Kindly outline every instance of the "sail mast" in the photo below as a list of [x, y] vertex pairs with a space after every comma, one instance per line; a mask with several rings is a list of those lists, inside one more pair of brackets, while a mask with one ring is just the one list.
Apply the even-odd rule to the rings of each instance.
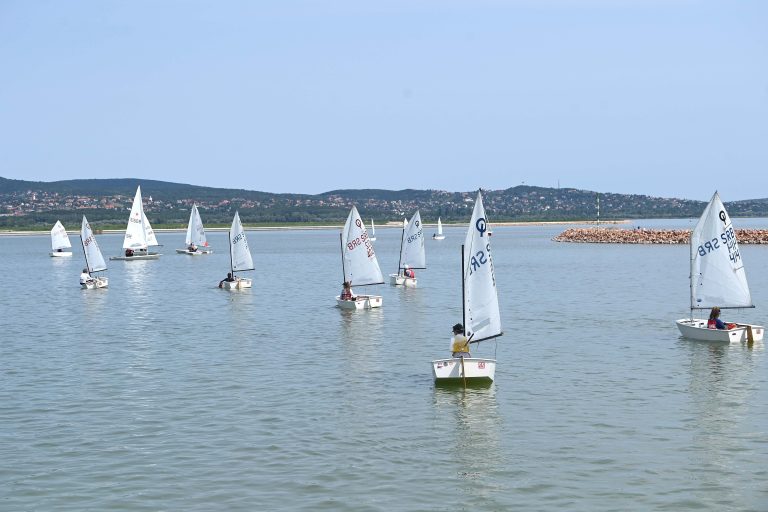
[[461, 296], [462, 300], [462, 317], [463, 335], [466, 336], [466, 323], [465, 294], [465, 290], [464, 267], [464, 243], [461, 246], [461, 274], [462, 292]]
[[346, 282], [346, 275], [344, 258], [343, 243], [343, 234], [341, 233], [339, 234], [340, 240], [340, 248], [342, 267], [343, 278], [342, 282]]
[[402, 270], [402, 259], [403, 243], [405, 231], [405, 225], [403, 225], [403, 227], [401, 235], [401, 241], [399, 257], [398, 268], [398, 273], [399, 275], [401, 268]]

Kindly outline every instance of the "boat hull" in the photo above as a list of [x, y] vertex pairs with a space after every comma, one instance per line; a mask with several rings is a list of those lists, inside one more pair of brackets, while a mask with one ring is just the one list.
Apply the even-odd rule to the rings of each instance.
[[383, 300], [381, 296], [357, 295], [355, 300], [342, 300], [340, 296], [336, 296], [337, 306], [342, 309], [349, 310], [356, 310], [378, 308], [382, 306]]
[[432, 372], [436, 383], [449, 384], [462, 384], [466, 381], [467, 384], [490, 384], [495, 378], [496, 359], [476, 358], [470, 357], [468, 358], [463, 358], [463, 371], [462, 368], [462, 358], [451, 358], [432, 361]]
[[433, 235], [433, 240], [443, 240], [445, 239], [445, 235]]
[[398, 274], [390, 274], [390, 284], [394, 286], [400, 286], [417, 287], [417, 278], [411, 278]]
[[52, 257], [71, 257], [73, 253], [71, 252], [54, 252], [56, 251], [50, 253], [51, 258]]
[[186, 249], [176, 249], [176, 253], [181, 254], [185, 254], [191, 256], [197, 256], [206, 254], [210, 254], [214, 251], [210, 250], [202, 250], [198, 249], [198, 250], [193, 252]]
[[89, 290], [107, 288], [108, 286], [108, 278], [104, 277], [100, 277], [98, 278], [94, 278], [94, 280], [85, 283], [81, 283], [81, 288]]
[[718, 342], [748, 342], [748, 337], [747, 326], [749, 325], [752, 329], [752, 335], [753, 341], [762, 341], [764, 336], [764, 326], [748, 324], [739, 324], [736, 328], [727, 330], [715, 329], [711, 329], [707, 328], [707, 320], [701, 319], [687, 319], [677, 320], [676, 324], [679, 330], [684, 337], [692, 340]]
[[221, 288], [227, 290], [237, 290], [244, 289], [252, 287], [252, 279], [248, 278], [236, 278], [236, 280], [231, 282], [225, 281], [221, 283]]
[[108, 259], [112, 260], [134, 261], [137, 260], [154, 260], [158, 259], [162, 255], [159, 253], [150, 253], [146, 254], [135, 254], [132, 256], [113, 256]]

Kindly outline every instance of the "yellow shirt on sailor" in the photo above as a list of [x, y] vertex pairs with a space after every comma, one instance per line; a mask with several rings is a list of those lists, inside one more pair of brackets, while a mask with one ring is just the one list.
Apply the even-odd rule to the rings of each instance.
[[456, 354], [463, 353], [469, 355], [469, 347], [468, 338], [461, 334], [455, 334], [451, 339], [451, 351], [455, 358]]

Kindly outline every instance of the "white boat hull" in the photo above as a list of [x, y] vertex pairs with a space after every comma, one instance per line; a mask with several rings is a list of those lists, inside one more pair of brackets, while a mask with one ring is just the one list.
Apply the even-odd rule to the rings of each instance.
[[355, 310], [377, 308], [382, 307], [383, 300], [381, 296], [359, 295], [353, 300], [342, 300], [340, 296], [336, 296], [337, 306], [342, 309], [349, 310]]
[[475, 358], [470, 357], [464, 358], [462, 366], [462, 358], [451, 358], [432, 361], [432, 372], [436, 383], [443, 383], [447, 384], [451, 383], [460, 384], [466, 383], [483, 384], [490, 384], [495, 378], [496, 359]]
[[443, 240], [445, 239], [445, 235], [433, 235], [432, 239], [433, 238], [435, 240]]
[[688, 318], [677, 320], [676, 324], [682, 335], [686, 338], [701, 341], [738, 342], [748, 342], [748, 338], [747, 325], [751, 327], [753, 341], [762, 341], [764, 336], [764, 326], [748, 324], [738, 324], [738, 327], [729, 330], [713, 329], [707, 328], [707, 319], [692, 319]]
[[52, 257], [71, 257], [73, 253], [71, 252], [59, 252], [53, 251], [55, 252], [51, 252], [50, 255]]
[[125, 261], [146, 260], [154, 260], [158, 259], [162, 255], [159, 253], [149, 253], [147, 254], [135, 254], [132, 256], [114, 256], [110, 257], [110, 260], [121, 260]]
[[108, 278], [104, 277], [100, 277], [98, 278], [94, 278], [94, 280], [85, 283], [81, 283], [82, 289], [87, 289], [89, 290], [107, 288], [108, 286]]
[[248, 278], [236, 278], [236, 280], [231, 282], [225, 281], [221, 283], [221, 288], [227, 290], [236, 290], [250, 288], [252, 287], [252, 279]]
[[402, 275], [396, 274], [390, 274], [390, 284], [394, 286], [400, 286], [417, 287], [417, 278], [412, 278], [406, 277]]
[[192, 256], [197, 256], [206, 254], [210, 254], [214, 251], [210, 250], [202, 250], [198, 249], [197, 251], [190, 251], [186, 249], [176, 249], [176, 253], [180, 254], [184, 254]]

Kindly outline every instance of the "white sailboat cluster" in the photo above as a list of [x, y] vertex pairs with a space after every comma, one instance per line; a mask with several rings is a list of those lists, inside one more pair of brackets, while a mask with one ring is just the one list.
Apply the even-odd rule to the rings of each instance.
[[[487, 231], [488, 225], [481, 195], [479, 191], [462, 251], [462, 302], [464, 335], [469, 340], [467, 346], [502, 336], [500, 314], [490, 242]], [[432, 361], [433, 377], [437, 383], [471, 383], [486, 384], [492, 382], [495, 376], [496, 359], [472, 357], [453, 357]]]
[[389, 275], [391, 285], [400, 286], [416, 287], [417, 283], [415, 276], [410, 276], [406, 275], [407, 271], [422, 269], [426, 269], [426, 262], [423, 230], [419, 210], [412, 217], [404, 226], [401, 235], [401, 243], [399, 260], [397, 273]]
[[375, 295], [354, 295], [351, 291], [351, 286], [363, 286], [383, 284], [383, 277], [375, 253], [373, 246], [363, 222], [355, 206], [353, 206], [349, 214], [340, 237], [342, 268], [344, 282], [349, 284], [351, 297], [345, 298], [343, 294], [336, 297], [337, 306], [342, 309], [351, 309], [355, 310], [371, 308], [377, 308], [382, 306], [382, 297]]
[[83, 271], [88, 273], [88, 279], [81, 279], [81, 287], [84, 289], [99, 289], [108, 287], [108, 278], [104, 276], [94, 276], [93, 273], [100, 272], [107, 270], [107, 266], [105, 261], [88, 222], [84, 214], [82, 221], [80, 237], [86, 263], [86, 267]]
[[57, 221], [51, 231], [51, 240], [52, 252], [50, 253], [51, 257], [71, 257], [73, 252], [63, 250], [71, 248], [71, 244], [66, 230], [60, 221]]
[[238, 212], [236, 212], [229, 232], [230, 256], [230, 272], [226, 279], [219, 282], [219, 287], [228, 290], [238, 290], [252, 287], [252, 279], [243, 277], [236, 276], [236, 272], [251, 271], [255, 268], [246, 237]]
[[204, 227], [196, 204], [193, 204], [191, 211], [185, 241], [186, 249], [176, 249], [176, 253], [194, 256], [213, 253], [209, 246], [206, 236]]
[[729, 329], [717, 329], [708, 326], [708, 320], [694, 318], [694, 311], [699, 310], [749, 308], [754, 308], [744, 268], [744, 264], [731, 220], [717, 192], [716, 191], [690, 235], [690, 318], [676, 320], [677, 326], [683, 336], [690, 339], [705, 341], [762, 341], [764, 334], [764, 326], [740, 323]]
[[161, 254], [154, 252], [149, 252], [149, 247], [159, 245], [152, 228], [144, 212], [140, 186], [138, 186], [133, 202], [127, 226], [123, 246], [125, 250], [124, 256], [116, 256], [110, 257], [110, 260], [121, 260], [130, 261], [137, 260], [158, 259]]

